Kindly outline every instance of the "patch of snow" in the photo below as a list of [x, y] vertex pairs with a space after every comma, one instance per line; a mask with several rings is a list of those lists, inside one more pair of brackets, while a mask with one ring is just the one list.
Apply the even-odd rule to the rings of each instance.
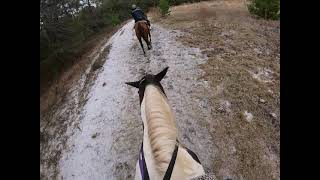
[[252, 122], [253, 118], [253, 115], [250, 113], [246, 111], [244, 113], [245, 116], [245, 120], [248, 122]]
[[253, 52], [256, 52], [258, 54], [262, 54], [262, 51], [257, 48], [252, 49], [255, 51]]
[[203, 81], [204, 86], [207, 88], [209, 88], [209, 84], [208, 81]]
[[268, 57], [271, 53], [271, 50], [270, 49], [266, 49], [265, 52]]
[[237, 152], [236, 147], [235, 146], [231, 146], [231, 153], [234, 154]]
[[231, 106], [230, 102], [225, 100], [221, 100], [220, 103], [220, 107], [219, 105], [218, 111], [223, 112], [230, 113], [231, 111]]
[[259, 100], [261, 103], [265, 103], [266, 101], [264, 99], [260, 98]]
[[272, 82], [272, 77], [273, 79], [272, 74], [275, 73], [271, 70], [267, 68], [262, 68], [258, 67], [257, 70], [253, 71], [254, 72], [250, 71], [249, 72], [252, 76], [253, 78], [258, 80], [258, 81], [266, 83], [268, 82]]
[[274, 113], [270, 113], [270, 114], [273, 118], [277, 118], [277, 115]]
[[227, 37], [235, 34], [237, 32], [233, 30], [229, 30], [231, 31], [224, 31], [219, 35], [222, 36], [226, 36]]

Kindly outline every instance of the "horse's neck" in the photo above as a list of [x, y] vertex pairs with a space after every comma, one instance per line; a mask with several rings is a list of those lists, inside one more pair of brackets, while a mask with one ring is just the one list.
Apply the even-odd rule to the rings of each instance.
[[[177, 132], [174, 115], [173, 115], [170, 107], [165, 96], [157, 87], [152, 85], [148, 85], [145, 90], [144, 96], [143, 100], [141, 104], [141, 115], [144, 125], [143, 149], [149, 174], [153, 179], [162, 179], [171, 159], [174, 149], [176, 142], [177, 136]], [[195, 177], [204, 173], [202, 166], [195, 161], [187, 152], [183, 147], [179, 147], [178, 153], [176, 161], [172, 175], [172, 179], [179, 179], [189, 177]]]
[[160, 91], [158, 87], [153, 85], [147, 85], [145, 89], [144, 96], [143, 100], [141, 104], [141, 114], [144, 125], [144, 149], [148, 170], [148, 172], [150, 168], [150, 173], [158, 175], [159, 177], [164, 174], [169, 163], [171, 159], [171, 155], [174, 150], [175, 145], [177, 137], [177, 133], [174, 116], [172, 114], [170, 107], [164, 94]]

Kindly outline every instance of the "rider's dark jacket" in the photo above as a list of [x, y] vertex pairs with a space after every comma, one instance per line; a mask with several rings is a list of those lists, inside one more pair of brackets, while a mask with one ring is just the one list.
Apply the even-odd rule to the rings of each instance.
[[147, 18], [144, 13], [140, 8], [138, 8], [134, 9], [131, 13], [131, 14], [135, 21], [136, 22], [143, 20], [147, 20]]

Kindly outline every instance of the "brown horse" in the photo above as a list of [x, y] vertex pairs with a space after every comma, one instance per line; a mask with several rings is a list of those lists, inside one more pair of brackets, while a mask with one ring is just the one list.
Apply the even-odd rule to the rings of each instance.
[[[146, 21], [137, 21], [139, 22], [135, 23], [134, 30], [135, 28], [136, 35], [139, 41], [145, 55], [145, 52], [141, 38], [143, 38], [147, 45], [149, 51], [152, 48], [151, 43], [151, 37], [150, 30], [148, 26]], [[150, 42], [149, 40], [148, 36], [149, 38], [150, 36]]]

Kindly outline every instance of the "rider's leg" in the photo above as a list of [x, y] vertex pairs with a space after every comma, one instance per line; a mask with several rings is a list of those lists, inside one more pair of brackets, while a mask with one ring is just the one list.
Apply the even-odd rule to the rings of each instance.
[[149, 29], [151, 29], [151, 25], [149, 20], [147, 19], [146, 18], [147, 24], [149, 27]]

